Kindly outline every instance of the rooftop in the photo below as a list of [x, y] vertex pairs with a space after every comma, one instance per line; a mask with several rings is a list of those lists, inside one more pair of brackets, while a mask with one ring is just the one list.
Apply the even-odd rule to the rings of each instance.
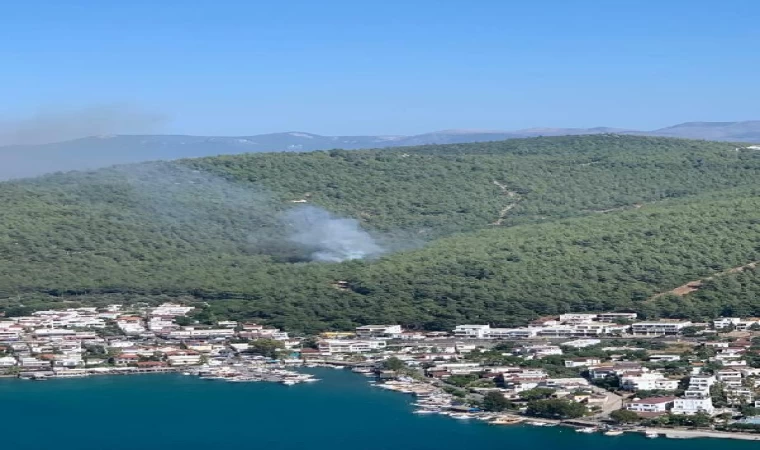
[[677, 398], [674, 396], [668, 396], [666, 397], [650, 397], [637, 400], [633, 400], [629, 403], [646, 404], [657, 404], [668, 403], [672, 402]]

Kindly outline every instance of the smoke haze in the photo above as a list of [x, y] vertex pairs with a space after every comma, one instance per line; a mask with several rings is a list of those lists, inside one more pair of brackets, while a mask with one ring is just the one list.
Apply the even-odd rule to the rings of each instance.
[[43, 110], [30, 117], [15, 119], [0, 118], [0, 146], [15, 145], [43, 144], [99, 135], [144, 133], [158, 131], [165, 123], [167, 118], [159, 114], [142, 111], [126, 105], [116, 104], [110, 104], [65, 111], [61, 110]]
[[290, 240], [312, 250], [311, 257], [314, 261], [335, 262], [376, 257], [385, 252], [369, 233], [361, 228], [359, 222], [354, 219], [339, 218], [320, 208], [312, 206], [301, 206], [289, 210], [285, 215], [286, 222], [293, 231]]
[[380, 244], [377, 239], [361, 228], [358, 220], [338, 217], [319, 207], [311, 205], [294, 206], [281, 200], [256, 184], [231, 181], [213, 174], [171, 162], [156, 162], [103, 169], [93, 174], [109, 174], [107, 183], [124, 187], [133, 205], [143, 218], [149, 219], [161, 228], [169, 227], [189, 241], [204, 240], [210, 234], [221, 238], [231, 253], [241, 249], [248, 254], [268, 255], [281, 262], [302, 262], [307, 261], [336, 262], [377, 257], [386, 252], [386, 243]]

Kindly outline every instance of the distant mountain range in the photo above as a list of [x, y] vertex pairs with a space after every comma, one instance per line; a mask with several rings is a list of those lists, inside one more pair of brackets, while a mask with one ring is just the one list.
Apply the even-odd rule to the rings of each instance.
[[536, 128], [513, 131], [447, 130], [411, 136], [325, 136], [302, 132], [289, 132], [237, 137], [214, 137], [171, 135], [124, 135], [89, 137], [70, 141], [39, 145], [17, 145], [0, 147], [0, 180], [13, 178], [34, 176], [50, 172], [91, 169], [110, 165], [130, 163], [152, 160], [162, 160], [254, 152], [307, 151], [334, 149], [355, 149], [479, 142], [543, 136], [598, 134], [610, 133], [758, 143], [760, 139], [760, 121], [745, 121], [741, 122], [689, 122], [652, 131], [642, 131], [604, 127], [588, 128]]

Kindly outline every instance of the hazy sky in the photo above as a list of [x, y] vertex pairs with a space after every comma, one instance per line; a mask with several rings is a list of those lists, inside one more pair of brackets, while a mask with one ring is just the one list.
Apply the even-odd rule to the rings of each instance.
[[601, 125], [650, 129], [689, 120], [718, 121], [760, 119], [760, 22], [760, 1], [640, 0], [524, 0], [434, 0], [185, 1], [7, 0], [0, 8], [0, 121], [14, 121], [37, 113], [118, 104], [168, 118], [161, 132], [229, 135], [298, 130], [327, 134], [404, 134], [451, 128], [510, 129], [541, 126], [584, 127]]

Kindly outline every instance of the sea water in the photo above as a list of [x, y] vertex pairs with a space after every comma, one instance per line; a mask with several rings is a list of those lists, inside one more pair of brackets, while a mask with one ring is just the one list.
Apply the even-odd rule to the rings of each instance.
[[192, 376], [172, 375], [95, 376], [87, 378], [38, 382], [6, 379], [0, 381], [0, 450], [168, 450], [172, 449], [193, 450], [226, 449], [309, 450], [388, 450], [541, 449], [580, 448], [587, 450], [637, 450], [644, 447], [648, 450], [713, 450], [717, 444], [721, 449], [738, 450], [759, 447], [756, 442], [700, 439], [695, 440], [647, 439], [641, 435], [612, 437], [582, 434], [563, 427], [495, 426], [475, 420], [455, 420], [441, 415], [413, 415], [412, 397], [371, 387], [367, 378], [347, 371], [328, 369], [313, 369], [321, 382], [291, 386], [268, 383], [233, 383], [204, 380]]

